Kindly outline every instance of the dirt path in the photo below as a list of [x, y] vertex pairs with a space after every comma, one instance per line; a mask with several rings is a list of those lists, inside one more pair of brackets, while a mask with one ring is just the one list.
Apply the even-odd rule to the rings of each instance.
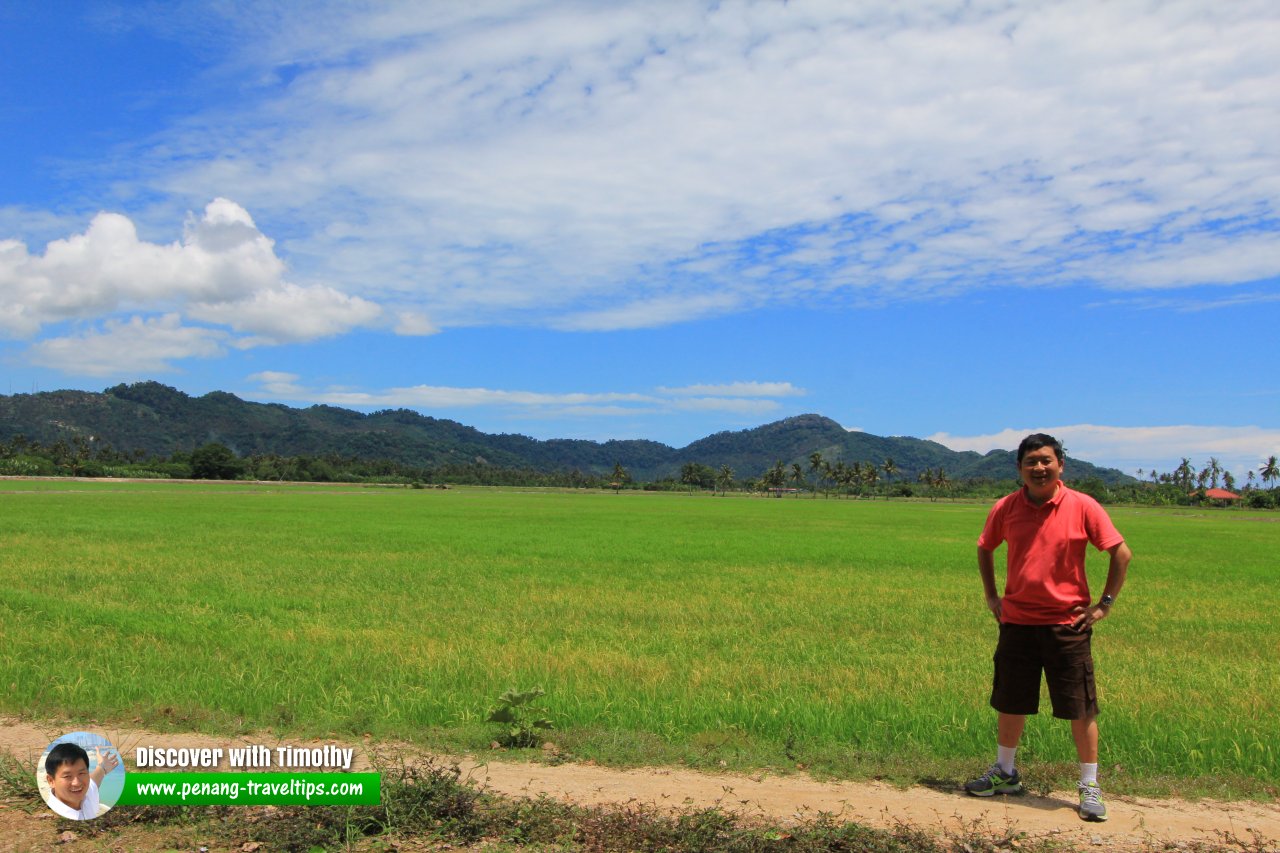
[[[1034, 836], [1050, 836], [1107, 850], [1168, 841], [1220, 840], [1222, 833], [1248, 839], [1253, 831], [1274, 842], [1280, 838], [1280, 804], [1194, 802], [1109, 796], [1110, 820], [1104, 824], [1084, 823], [1076, 816], [1074, 792], [1055, 792], [1047, 796], [998, 797], [987, 800], [924, 787], [904, 789], [873, 782], [820, 782], [802, 774], [788, 776], [711, 774], [677, 768], [621, 770], [579, 763], [551, 764], [518, 763], [475, 757], [459, 761], [466, 775], [492, 792], [516, 796], [546, 795], [583, 804], [640, 803], [675, 808], [721, 807], [734, 812], [785, 821], [831, 813], [840, 819], [885, 827], [901, 822], [953, 832], [978, 824], [1001, 830], [1017, 828]], [[190, 734], [168, 734], [105, 726], [88, 728], [109, 738], [131, 766], [137, 747], [222, 748], [250, 745], [322, 746], [325, 742], [277, 741], [270, 737], [222, 738]], [[41, 750], [68, 729], [0, 717], [0, 749], [18, 757], [34, 769]], [[386, 755], [388, 744], [338, 743], [355, 749], [356, 769], [368, 769], [370, 748]], [[22, 816], [28, 821], [42, 821], [46, 815]]]

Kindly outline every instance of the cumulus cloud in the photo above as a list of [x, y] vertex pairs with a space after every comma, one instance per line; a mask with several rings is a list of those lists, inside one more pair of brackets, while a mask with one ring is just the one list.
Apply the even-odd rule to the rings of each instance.
[[[225, 198], [215, 198], [199, 217], [188, 214], [181, 241], [163, 245], [140, 239], [135, 223], [121, 213], [98, 213], [83, 233], [49, 242], [42, 254], [34, 255], [18, 240], [0, 240], [0, 335], [30, 339], [52, 324], [108, 318], [104, 331], [43, 340], [30, 349], [36, 363], [88, 375], [102, 375], [133, 370], [139, 362], [165, 364], [169, 358], [208, 357], [225, 351], [207, 344], [216, 339], [238, 347], [312, 340], [335, 335], [376, 322], [383, 311], [374, 303], [320, 284], [302, 285], [285, 280], [286, 267], [275, 251], [274, 242], [260, 231], [246, 209]], [[98, 347], [94, 364], [73, 357], [77, 346], [122, 339], [130, 335], [163, 342], [155, 352], [145, 347], [137, 353]], [[227, 327], [241, 334], [236, 338], [195, 326], [181, 326], [182, 318]], [[111, 316], [119, 312], [135, 314], [127, 323]]]
[[318, 4], [307, 15], [282, 17], [236, 6], [245, 49], [237, 65], [264, 80], [240, 105], [193, 117], [139, 157], [138, 181], [165, 190], [228, 196], [297, 223], [290, 259], [347, 294], [414, 307], [440, 325], [518, 320], [567, 329], [641, 328], [782, 303], [814, 304], [837, 290], [871, 299], [924, 298], [998, 284], [1036, 286], [1087, 283], [1116, 290], [1254, 283], [1280, 275], [1274, 236], [1280, 198], [1279, 9], [1265, 0], [1212, 4], [1126, 4], [1089, 0], [1019, 4], [985, 1], [906, 4], [517, 2], [443, 9], [416, 3]]
[[150, 318], [132, 317], [127, 320], [106, 320], [102, 330], [41, 341], [29, 347], [28, 356], [34, 364], [57, 369], [68, 374], [100, 377], [121, 375], [142, 378], [158, 372], [170, 372], [175, 369], [171, 362], [176, 359], [216, 357], [223, 354], [227, 333], [216, 329], [183, 326], [177, 314]]
[[190, 305], [189, 312], [195, 319], [223, 324], [253, 335], [244, 344], [295, 342], [313, 340], [343, 333], [357, 326], [369, 325], [381, 315], [381, 307], [364, 299], [345, 295], [327, 286], [304, 287], [284, 282], [275, 288], [260, 290], [245, 298], [234, 302], [198, 303]]
[[202, 219], [188, 217], [182, 241], [163, 245], [141, 241], [134, 223], [122, 214], [103, 212], [94, 217], [86, 232], [50, 242], [42, 255], [31, 255], [24, 244], [10, 239], [0, 244], [0, 288], [4, 305], [0, 317], [12, 318], [3, 329], [13, 336], [31, 336], [46, 324], [68, 319], [94, 318], [121, 309], [175, 305], [189, 300], [210, 303], [234, 303], [262, 290], [280, 286], [284, 265], [274, 254], [273, 243], [256, 229], [246, 210], [223, 198], [210, 202]]
[[994, 449], [1015, 449], [1026, 435], [1036, 432], [1048, 433], [1061, 440], [1069, 455], [1076, 458], [1120, 469], [1130, 474], [1141, 468], [1148, 472], [1153, 468], [1166, 473], [1176, 468], [1183, 457], [1191, 458], [1194, 465], [1203, 466], [1211, 456], [1217, 458], [1242, 482], [1248, 470], [1257, 471], [1260, 460], [1271, 454], [1280, 454], [1280, 430], [1253, 426], [1237, 427], [1179, 425], [1169, 426], [1125, 427], [1085, 424], [1009, 429], [986, 435], [964, 436], [938, 433], [927, 438], [955, 450], [984, 453]]

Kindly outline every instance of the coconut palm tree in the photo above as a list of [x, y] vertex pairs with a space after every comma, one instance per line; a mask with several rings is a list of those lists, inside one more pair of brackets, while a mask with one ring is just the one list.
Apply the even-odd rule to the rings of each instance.
[[929, 487], [929, 495], [931, 501], [935, 501], [936, 497], [933, 492], [933, 472], [930, 468], [926, 467], [917, 475], [917, 482]]
[[810, 474], [814, 475], [815, 487], [813, 497], [816, 498], [818, 489], [823, 479], [822, 474], [822, 470], [823, 462], [822, 455], [819, 451], [815, 451], [809, 455]]
[[1183, 489], [1189, 489], [1195, 477], [1195, 473], [1188, 458], [1183, 457], [1177, 469], [1173, 472], [1174, 482]]
[[803, 468], [800, 463], [793, 463], [792, 470], [791, 479], [795, 485], [797, 492], [802, 489], [807, 483]]
[[847, 491], [850, 486], [850, 470], [843, 460], [838, 460], [835, 466], [831, 470], [830, 478], [839, 486]]
[[[893, 459], [889, 457], [882, 463], [881, 468], [885, 475], [885, 479], [887, 484], [891, 482], [893, 477], [899, 470]], [[888, 491], [886, 491], [886, 500], [890, 496]]]
[[1277, 466], [1277, 456], [1271, 455], [1262, 466], [1259, 475], [1263, 483], [1268, 484], [1280, 478], [1280, 467]]
[[864, 465], [862, 471], [862, 478], [864, 483], [868, 486], [874, 489], [874, 487], [879, 480], [879, 475], [877, 467], [874, 463], [869, 462]]
[[779, 459], [775, 464], [762, 475], [762, 483], [766, 489], [780, 489], [785, 481], [786, 477], [784, 463]]

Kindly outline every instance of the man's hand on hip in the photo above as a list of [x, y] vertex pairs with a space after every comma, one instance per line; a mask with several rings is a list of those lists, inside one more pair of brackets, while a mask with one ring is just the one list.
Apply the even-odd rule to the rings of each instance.
[[1077, 631], [1083, 631], [1091, 627], [1109, 614], [1109, 608], [1099, 604], [1094, 604], [1087, 607], [1083, 606], [1074, 607], [1072, 613], [1078, 614], [1070, 626]]

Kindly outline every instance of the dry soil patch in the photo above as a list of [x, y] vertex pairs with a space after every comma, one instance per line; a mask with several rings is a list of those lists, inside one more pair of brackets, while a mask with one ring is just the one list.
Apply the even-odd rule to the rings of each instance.
[[[1224, 834], [1244, 838], [1255, 832], [1268, 839], [1280, 839], [1280, 805], [1243, 802], [1188, 801], [1108, 796], [1111, 819], [1102, 824], [1080, 822], [1075, 810], [1075, 792], [981, 799], [920, 786], [905, 789], [876, 782], [823, 782], [800, 773], [786, 776], [714, 774], [680, 768], [617, 769], [580, 763], [546, 764], [504, 761], [501, 753], [454, 758], [473, 782], [493, 792], [513, 796], [548, 796], [586, 805], [636, 803], [674, 809], [719, 807], [745, 815], [786, 822], [826, 813], [872, 826], [891, 827], [901, 822], [953, 833], [978, 824], [998, 829], [1018, 829], [1034, 836], [1052, 836], [1105, 850], [1178, 841], [1218, 841]], [[0, 717], [0, 747], [33, 767], [42, 749], [64, 731], [82, 729], [104, 734], [124, 755], [129, 768], [136, 747], [210, 748], [261, 745], [322, 746], [324, 741], [279, 740], [271, 736], [222, 737], [155, 732], [139, 728], [83, 725], [71, 727]], [[48, 837], [49, 815], [6, 809], [0, 821], [0, 834], [6, 838]], [[408, 761], [429, 756], [390, 743], [327, 742], [355, 749], [356, 769], [370, 769], [371, 756], [391, 756]]]

